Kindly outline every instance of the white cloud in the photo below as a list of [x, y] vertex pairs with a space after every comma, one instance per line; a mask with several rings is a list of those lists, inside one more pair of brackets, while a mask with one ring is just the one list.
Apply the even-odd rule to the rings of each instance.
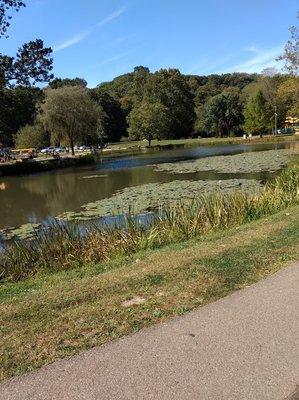
[[71, 37], [60, 44], [53, 47], [53, 52], [57, 52], [72, 46], [80, 42], [90, 35], [95, 28], [100, 27], [118, 18], [124, 13], [126, 9], [125, 7], [121, 7], [95, 25], [88, 29]]
[[72, 46], [80, 42], [86, 38], [90, 33], [90, 31], [87, 31], [80, 33], [70, 38], [58, 45], [53, 47], [53, 51], [56, 52], [60, 51], [64, 49]]
[[231, 71], [240, 72], [246, 72], [251, 73], [260, 72], [264, 69], [273, 66], [277, 65], [276, 59], [278, 55], [282, 52], [283, 47], [280, 46], [266, 50], [260, 49], [254, 46], [251, 46], [244, 49], [255, 54], [243, 62], [233, 66], [227, 68], [227, 72], [233, 72]]
[[105, 18], [101, 21], [94, 26], [99, 26], [97, 27], [102, 26], [110, 22], [119, 17], [124, 13], [126, 9], [125, 7], [121, 7], [113, 12], [112, 14]]

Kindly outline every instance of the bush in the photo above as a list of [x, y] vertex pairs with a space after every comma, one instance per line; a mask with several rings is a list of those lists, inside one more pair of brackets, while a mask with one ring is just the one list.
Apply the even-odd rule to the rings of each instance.
[[49, 136], [45, 131], [40, 125], [27, 125], [19, 129], [18, 133], [14, 137], [16, 147], [20, 149], [25, 148], [41, 148], [46, 147], [50, 145], [50, 140]]

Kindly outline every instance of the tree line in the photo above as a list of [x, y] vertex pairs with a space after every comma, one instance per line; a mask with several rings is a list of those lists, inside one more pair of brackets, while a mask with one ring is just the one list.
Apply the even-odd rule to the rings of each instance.
[[[70, 146], [73, 152], [75, 144], [101, 145], [107, 142], [115, 142], [125, 138], [134, 140], [147, 139], [150, 143], [152, 139], [173, 139], [196, 136], [217, 136], [240, 135], [244, 133], [261, 134], [273, 132], [275, 115], [279, 126], [283, 126], [286, 115], [299, 116], [298, 39], [298, 31], [291, 26], [291, 38], [286, 45], [284, 54], [280, 58], [285, 60], [287, 73], [283, 74], [271, 69], [266, 70], [261, 74], [236, 73], [204, 76], [192, 75], [184, 75], [177, 69], [162, 69], [153, 73], [145, 66], [136, 66], [132, 72], [119, 76], [109, 82], [102, 83], [92, 89], [87, 88], [87, 83], [83, 78], [68, 79], [54, 78], [52, 74], [53, 62], [51, 56], [52, 50], [44, 46], [43, 41], [38, 39], [25, 44], [20, 48], [15, 57], [0, 54], [0, 143], [5, 146], [30, 147], [42, 147], [51, 144], [60, 144]], [[21, 0], [0, 0], [0, 38], [6, 37], [10, 21], [9, 10], [17, 11], [26, 5]], [[48, 86], [42, 89], [34, 86], [40, 82], [47, 82]]]
[[3, 89], [0, 107], [0, 142], [8, 146], [27, 147], [41, 147], [51, 144], [65, 144], [73, 148], [75, 144], [101, 145], [106, 142], [115, 142], [125, 138], [134, 140], [171, 139], [199, 136], [217, 136], [240, 135], [245, 133], [260, 134], [272, 133], [274, 126], [274, 116], [277, 111], [278, 126], [283, 126], [286, 115], [299, 116], [299, 77], [282, 74], [264, 75], [237, 73], [220, 75], [200, 76], [183, 75], [176, 69], [165, 69], [152, 73], [146, 67], [136, 67], [133, 72], [118, 77], [93, 89], [87, 89], [85, 79], [54, 79], [47, 88], [19, 87]]

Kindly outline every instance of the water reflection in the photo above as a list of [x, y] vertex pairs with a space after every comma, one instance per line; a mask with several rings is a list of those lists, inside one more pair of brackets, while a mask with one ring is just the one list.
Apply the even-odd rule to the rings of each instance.
[[128, 187], [157, 182], [168, 182], [177, 179], [216, 179], [247, 178], [264, 180], [268, 179], [270, 175], [266, 173], [244, 174], [221, 174], [213, 172], [204, 172], [193, 174], [170, 174], [163, 172], [154, 171], [153, 163], [172, 162], [216, 155], [235, 154], [244, 152], [286, 148], [298, 150], [299, 143], [290, 142], [288, 143], [276, 143], [244, 145], [209, 146], [185, 149], [162, 151], [153, 154], [131, 155], [116, 157], [103, 158], [101, 162], [94, 166], [63, 170], [27, 176], [2, 178], [0, 184], [0, 228], [16, 226], [29, 222], [41, 222], [49, 217], [58, 215], [65, 211], [78, 211], [82, 204], [109, 197], [119, 190]]

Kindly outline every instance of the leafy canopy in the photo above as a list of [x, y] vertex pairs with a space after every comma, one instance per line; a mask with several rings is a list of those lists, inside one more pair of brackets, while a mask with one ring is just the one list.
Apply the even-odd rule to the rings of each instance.
[[70, 146], [74, 155], [74, 145], [86, 141], [96, 139], [97, 133], [97, 128], [98, 120], [101, 114], [101, 110], [94, 100], [90, 96], [87, 89], [81, 86], [64, 86], [57, 89], [47, 89], [45, 92], [45, 100], [40, 106], [39, 121], [43, 124], [44, 128], [50, 132], [52, 141], [55, 143], [59, 142], [64, 143]]
[[149, 146], [152, 139], [163, 139], [169, 137], [171, 122], [169, 111], [163, 104], [158, 102], [150, 103], [144, 101], [133, 109], [128, 118], [129, 126], [129, 135], [132, 139], [136, 140], [147, 139], [149, 142]]
[[240, 100], [239, 94], [231, 92], [224, 92], [209, 99], [206, 104], [203, 111], [204, 125], [207, 130], [219, 134], [220, 136], [227, 135], [234, 133], [238, 130], [240, 126], [243, 122], [243, 106]]
[[35, 124], [37, 125], [26, 125], [19, 130], [15, 137], [15, 141], [16, 147], [20, 149], [23, 148], [41, 148], [49, 146], [50, 142], [49, 137], [46, 132], [41, 125]]
[[10, 25], [10, 21], [12, 17], [9, 13], [9, 11], [19, 11], [21, 7], [25, 7], [25, 3], [23, 1], [17, 0], [0, 0], [0, 39], [3, 35], [7, 37], [7, 31]]

